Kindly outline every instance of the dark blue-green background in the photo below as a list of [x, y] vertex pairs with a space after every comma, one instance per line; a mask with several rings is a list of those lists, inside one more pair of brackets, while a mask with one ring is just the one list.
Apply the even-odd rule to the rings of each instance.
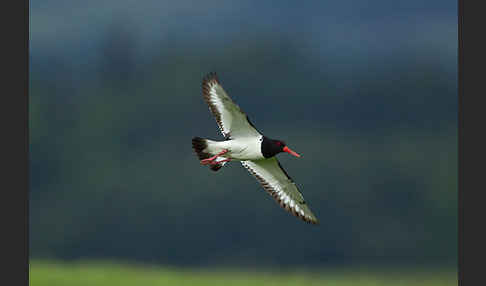
[[[106, 258], [178, 265], [341, 265], [362, 264], [455, 265], [457, 253], [457, 1], [211, 1], [151, 1], [107, 0], [70, 2], [55, 0], [30, 2], [30, 255], [34, 258]], [[285, 140], [291, 148], [304, 155], [301, 159], [279, 154], [279, 160], [301, 189], [309, 205], [321, 222], [318, 227], [306, 224], [283, 211], [238, 162], [231, 163], [215, 174], [199, 164], [189, 142], [194, 135], [222, 140], [215, 122], [201, 96], [201, 78], [210, 71], [216, 71], [225, 89], [265, 135]]]

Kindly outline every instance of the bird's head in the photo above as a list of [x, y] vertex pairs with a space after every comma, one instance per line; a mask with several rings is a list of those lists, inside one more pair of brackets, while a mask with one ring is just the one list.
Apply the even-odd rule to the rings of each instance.
[[280, 140], [276, 140], [267, 138], [268, 137], [263, 137], [261, 148], [262, 149], [262, 153], [266, 159], [274, 156], [279, 153], [284, 152], [285, 152], [297, 157], [301, 157], [300, 155], [289, 148], [284, 141]]

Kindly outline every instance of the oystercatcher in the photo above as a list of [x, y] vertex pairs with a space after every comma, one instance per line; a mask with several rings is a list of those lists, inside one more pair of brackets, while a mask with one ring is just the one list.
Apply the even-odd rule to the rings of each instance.
[[202, 94], [219, 127], [225, 139], [224, 141], [215, 141], [198, 137], [192, 138], [192, 146], [198, 157], [201, 164], [209, 166], [211, 170], [217, 171], [228, 162], [235, 160], [240, 162], [259, 182], [262, 186], [279, 204], [283, 208], [297, 217], [309, 223], [318, 224], [318, 221], [307, 205], [302, 195], [293, 181], [282, 167], [275, 155], [285, 152], [297, 157], [301, 156], [290, 149], [284, 141], [271, 139], [261, 134], [250, 121], [247, 115], [232, 100], [224, 90], [216, 75], [213, 71], [204, 77], [202, 83]]

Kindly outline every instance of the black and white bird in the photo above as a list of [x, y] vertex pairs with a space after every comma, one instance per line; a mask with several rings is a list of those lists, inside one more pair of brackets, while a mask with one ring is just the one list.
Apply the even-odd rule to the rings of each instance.
[[202, 165], [208, 165], [212, 171], [217, 171], [229, 161], [239, 161], [259, 182], [263, 187], [279, 204], [284, 209], [308, 223], [318, 224], [318, 220], [310, 210], [296, 185], [283, 168], [275, 156], [283, 151], [297, 157], [301, 156], [290, 149], [283, 141], [271, 139], [261, 134], [253, 125], [246, 114], [232, 100], [223, 89], [215, 73], [210, 73], [202, 80], [202, 94], [219, 127], [225, 139], [224, 141], [215, 141], [198, 137], [192, 138], [192, 145]]

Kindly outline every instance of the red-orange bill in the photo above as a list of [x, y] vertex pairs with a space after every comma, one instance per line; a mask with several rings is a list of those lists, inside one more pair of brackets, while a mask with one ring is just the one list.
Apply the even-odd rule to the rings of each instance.
[[286, 146], [283, 149], [283, 151], [288, 153], [292, 155], [297, 157], [301, 157], [302, 156], [292, 150]]

